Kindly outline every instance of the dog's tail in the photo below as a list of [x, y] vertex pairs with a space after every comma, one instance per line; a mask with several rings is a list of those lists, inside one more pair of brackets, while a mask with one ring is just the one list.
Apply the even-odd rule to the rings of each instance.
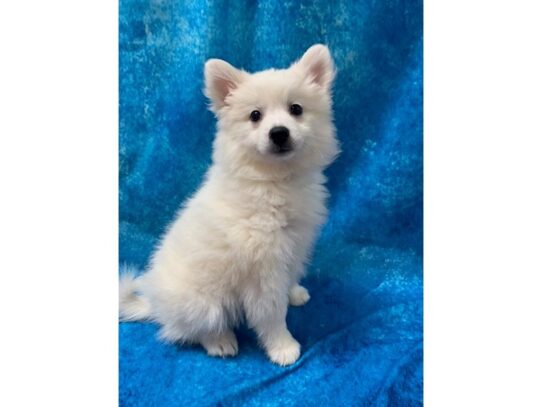
[[151, 306], [149, 301], [140, 292], [141, 277], [136, 277], [136, 273], [134, 269], [126, 266], [121, 267], [121, 273], [119, 283], [119, 319], [122, 321], [135, 321], [149, 319], [151, 315]]

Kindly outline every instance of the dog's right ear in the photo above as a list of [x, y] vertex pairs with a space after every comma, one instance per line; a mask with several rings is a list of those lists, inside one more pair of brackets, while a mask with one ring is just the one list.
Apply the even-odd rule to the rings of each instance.
[[243, 79], [245, 72], [237, 69], [225, 61], [218, 59], [209, 59], [205, 64], [205, 94], [209, 99], [211, 103], [211, 110], [216, 113], [223, 107], [227, 105], [227, 98], [235, 88], [236, 89]]

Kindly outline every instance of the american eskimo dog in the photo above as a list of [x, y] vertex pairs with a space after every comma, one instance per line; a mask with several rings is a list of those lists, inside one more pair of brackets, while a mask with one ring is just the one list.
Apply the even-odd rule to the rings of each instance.
[[328, 47], [314, 44], [301, 58], [287, 69], [272, 69], [250, 74], [218, 59], [209, 59], [205, 65], [205, 93], [218, 120], [217, 133], [214, 141], [213, 162], [199, 191], [184, 204], [153, 255], [146, 273], [136, 278], [136, 273], [124, 269], [120, 282], [120, 319], [126, 321], [149, 319], [161, 325], [160, 335], [165, 341], [200, 344], [213, 356], [233, 356], [239, 351], [234, 329], [243, 320], [255, 331], [270, 360], [280, 365], [292, 365], [300, 356], [300, 345], [286, 328], [287, 305], [300, 306], [310, 299], [307, 289], [299, 284], [319, 229], [325, 220], [326, 180], [322, 172], [334, 159], [339, 151], [332, 118], [331, 88], [335, 71]]

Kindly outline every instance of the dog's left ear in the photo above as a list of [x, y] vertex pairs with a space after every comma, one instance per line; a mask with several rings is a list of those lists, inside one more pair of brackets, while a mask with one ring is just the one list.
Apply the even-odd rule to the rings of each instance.
[[317, 44], [310, 47], [304, 54], [299, 61], [293, 64], [294, 69], [302, 69], [306, 75], [310, 77], [310, 80], [327, 90], [331, 88], [332, 83], [335, 76], [335, 70], [333, 61], [329, 50], [327, 46], [321, 44]]
[[234, 67], [225, 61], [218, 59], [210, 59], [205, 64], [205, 95], [211, 100], [211, 110], [216, 113], [223, 107], [227, 105], [227, 97], [236, 89], [247, 74], [245, 72]]

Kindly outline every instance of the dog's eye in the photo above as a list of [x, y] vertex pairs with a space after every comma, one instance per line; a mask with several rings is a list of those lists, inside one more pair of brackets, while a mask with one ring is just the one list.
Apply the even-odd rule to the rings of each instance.
[[303, 112], [303, 107], [298, 104], [293, 104], [291, 105], [290, 106], [290, 114], [294, 115], [295, 116], [300, 116]]
[[251, 112], [250, 116], [250, 120], [253, 122], [258, 122], [261, 118], [261, 112], [259, 110], [255, 110]]

